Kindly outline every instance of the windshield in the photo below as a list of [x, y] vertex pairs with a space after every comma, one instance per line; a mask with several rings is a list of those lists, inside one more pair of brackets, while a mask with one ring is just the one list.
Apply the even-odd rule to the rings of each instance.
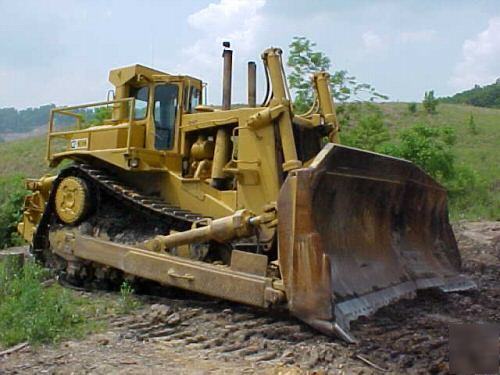
[[155, 138], [155, 148], [161, 150], [171, 149], [174, 144], [175, 126], [175, 122], [177, 110], [178, 94], [178, 86], [174, 84], [163, 84], [155, 87], [154, 108]]
[[131, 97], [135, 97], [134, 118], [136, 120], [144, 119], [146, 117], [147, 111], [149, 91], [149, 87], [145, 86], [146, 87], [135, 88], [131, 88]]

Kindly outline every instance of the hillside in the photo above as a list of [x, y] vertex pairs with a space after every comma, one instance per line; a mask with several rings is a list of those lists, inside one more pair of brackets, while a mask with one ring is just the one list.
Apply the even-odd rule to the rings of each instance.
[[458, 104], [464, 104], [482, 107], [500, 108], [500, 79], [495, 82], [495, 83], [481, 87], [482, 86], [477, 85], [472, 89], [461, 92], [449, 97], [442, 98], [438, 99], [443, 103]]
[[47, 123], [51, 109], [55, 108], [55, 104], [51, 104], [33, 108], [29, 108], [21, 110], [17, 110], [14, 108], [0, 108], [0, 135], [3, 133], [24, 133], [29, 132]]
[[[409, 113], [407, 103], [384, 103], [379, 105], [384, 114], [384, 120], [392, 131], [408, 127], [418, 123], [441, 127], [447, 126], [455, 129], [457, 138], [455, 152], [459, 163], [466, 164], [477, 172], [498, 190], [500, 186], [500, 141], [500, 109], [483, 108], [471, 106], [447, 104], [440, 104], [437, 109], [437, 113], [433, 115], [425, 113], [420, 103], [416, 114]], [[471, 134], [468, 124], [471, 114], [477, 127], [477, 134]]]
[[12, 176], [19, 175], [23, 177], [36, 177], [48, 172], [48, 167], [45, 158], [45, 151], [46, 137], [36, 137], [32, 138], [0, 143], [0, 155], [2, 155], [2, 162], [0, 165], [0, 178], [4, 179]]
[[[52, 109], [57, 107], [53, 104], [49, 104], [38, 107], [19, 110], [12, 108], [0, 108], [0, 142], [13, 140], [31, 137], [39, 135], [46, 131], [47, 123]], [[92, 109], [81, 109], [74, 112], [83, 115], [85, 121], [93, 121], [99, 114], [99, 109]], [[57, 124], [66, 125], [73, 123], [74, 119], [67, 116], [61, 116], [57, 117]]]

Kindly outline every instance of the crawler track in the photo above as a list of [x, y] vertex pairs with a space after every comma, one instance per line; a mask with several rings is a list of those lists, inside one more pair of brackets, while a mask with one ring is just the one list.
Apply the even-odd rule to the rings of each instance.
[[[181, 231], [189, 229], [208, 218], [175, 206], [167, 204], [159, 197], [144, 195], [134, 188], [119, 181], [107, 172], [84, 163], [75, 163], [61, 171], [53, 184], [48, 204], [34, 237], [32, 252], [41, 262], [63, 274], [66, 272], [67, 265], [60, 259], [52, 254], [48, 238], [51, 230], [61, 229], [65, 226], [57, 220], [54, 210], [54, 202], [55, 191], [60, 181], [68, 176], [75, 176], [85, 179], [91, 186], [96, 207], [92, 215], [77, 227], [82, 233], [118, 242], [131, 244], [143, 241], [155, 235], [168, 233], [170, 229]], [[73, 273], [77, 274], [78, 284], [84, 284], [94, 280], [95, 270], [104, 267], [86, 262], [82, 262], [73, 266]], [[107, 270], [105, 275], [99, 272], [101, 281], [106, 282], [105, 278], [111, 274]], [[116, 280], [116, 271], [112, 277]]]
[[191, 212], [172, 205], [168, 205], [158, 197], [143, 195], [135, 189], [117, 180], [104, 170], [95, 168], [90, 165], [83, 163], [77, 163], [61, 171], [53, 185], [48, 207], [37, 230], [34, 241], [41, 241], [48, 230], [49, 220], [53, 213], [53, 200], [54, 192], [59, 182], [65, 177], [72, 175], [82, 177], [92, 184], [98, 199], [100, 199], [101, 194], [107, 194], [119, 202], [135, 210], [162, 220], [170, 225], [172, 229], [181, 230], [189, 229], [194, 223], [203, 219], [203, 216]]

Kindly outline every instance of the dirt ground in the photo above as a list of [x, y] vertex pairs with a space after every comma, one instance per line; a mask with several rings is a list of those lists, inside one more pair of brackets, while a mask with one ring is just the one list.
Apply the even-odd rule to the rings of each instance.
[[[421, 292], [415, 300], [404, 300], [380, 310], [372, 317], [359, 320], [352, 324], [352, 331], [362, 341], [357, 345], [348, 345], [340, 340], [323, 336], [302, 323], [281, 313], [272, 313], [222, 301], [216, 301], [187, 294], [173, 297], [143, 296], [144, 308], [134, 314], [111, 319], [109, 332], [92, 335], [81, 341], [67, 341], [56, 346], [30, 347], [0, 358], [0, 374], [162, 374], [301, 374], [305, 373], [318, 374], [437, 373], [448, 373], [448, 324], [455, 322], [500, 322], [500, 222], [464, 222], [454, 226], [463, 260], [464, 273], [469, 274], [478, 285], [478, 291], [445, 294], [432, 291]], [[90, 298], [93, 294], [81, 292]]]

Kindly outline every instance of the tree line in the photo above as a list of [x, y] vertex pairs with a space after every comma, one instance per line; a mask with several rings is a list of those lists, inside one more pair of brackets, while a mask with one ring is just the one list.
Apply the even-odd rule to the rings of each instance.
[[[53, 103], [48, 105], [20, 110], [11, 107], [5, 108], [0, 108], [0, 133], [7, 133], [11, 132], [16, 133], [22, 133], [31, 131], [36, 128], [47, 124], [48, 122], [51, 110], [56, 107]], [[94, 119], [102, 117], [103, 109], [101, 108], [97, 108], [95, 109], [82, 109], [74, 111], [76, 113], [82, 114], [86, 122], [92, 122]], [[57, 123], [63, 125], [68, 125], [74, 123], [74, 119], [67, 116], [59, 116], [57, 119]], [[103, 111], [108, 111], [107, 109]]]
[[0, 108], [0, 133], [11, 132], [21, 133], [24, 132], [28, 132], [42, 125], [46, 124], [49, 118], [50, 109], [56, 108], [54, 104], [49, 104], [34, 108], [29, 108], [21, 110], [18, 110], [14, 108]]
[[440, 98], [439, 100], [444, 103], [457, 104], [466, 104], [474, 106], [494, 108], [500, 108], [500, 78], [495, 83], [481, 87], [482, 86], [477, 85], [472, 89], [461, 92], [454, 95], [450, 97]]

